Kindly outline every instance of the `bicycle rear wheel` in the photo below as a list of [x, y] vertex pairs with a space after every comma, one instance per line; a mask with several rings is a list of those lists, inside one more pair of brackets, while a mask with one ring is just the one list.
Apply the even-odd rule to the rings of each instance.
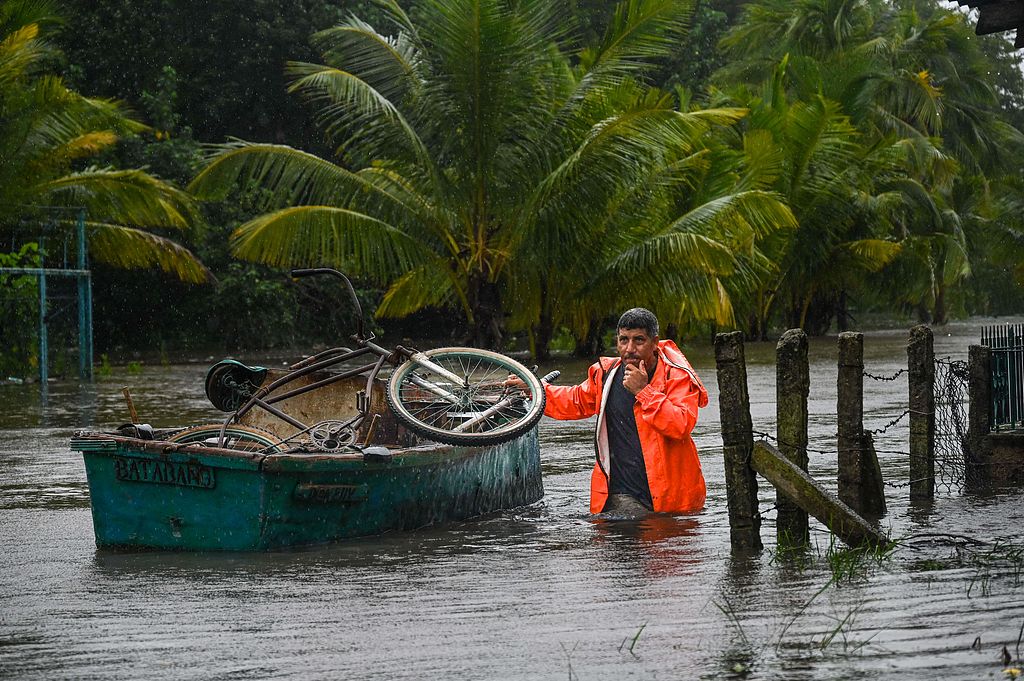
[[[412, 358], [394, 370], [388, 383], [387, 400], [395, 415], [416, 433], [441, 443], [463, 445], [491, 445], [510, 440], [526, 432], [535, 425], [543, 413], [545, 401], [544, 388], [536, 376], [521, 364], [499, 353], [471, 348], [440, 348], [422, 353], [428, 361], [447, 371], [446, 376]], [[510, 390], [502, 385], [511, 373], [526, 384], [525, 390]], [[453, 383], [452, 374], [462, 379], [460, 384]]]
[[[277, 453], [283, 451], [282, 441], [271, 433], [249, 426], [236, 424], [227, 426], [224, 432], [224, 440], [220, 446], [225, 449], [230, 449], [248, 452]], [[210, 424], [190, 427], [176, 433], [169, 437], [167, 441], [189, 444], [200, 444], [211, 447], [216, 447], [223, 427], [219, 424]]]

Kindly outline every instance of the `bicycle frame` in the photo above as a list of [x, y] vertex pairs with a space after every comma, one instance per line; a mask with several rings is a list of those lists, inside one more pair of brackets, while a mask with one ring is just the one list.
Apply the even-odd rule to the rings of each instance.
[[[218, 439], [218, 446], [223, 444], [227, 427], [237, 422], [253, 408], [259, 407], [296, 428], [298, 432], [286, 439], [291, 439], [310, 431], [319, 424], [306, 424], [273, 405], [287, 399], [319, 389], [342, 380], [367, 374], [366, 390], [356, 394], [357, 414], [339, 425], [336, 430], [354, 433], [361, 427], [369, 412], [370, 399], [375, 381], [386, 362], [395, 367], [410, 360], [457, 385], [464, 385], [464, 379], [431, 361], [424, 353], [398, 345], [394, 350], [389, 350], [373, 342], [373, 335], [366, 339], [363, 332], [362, 310], [350, 280], [343, 273], [327, 268], [291, 271], [295, 278], [329, 273], [343, 280], [357, 311], [357, 333], [350, 338], [360, 347], [353, 350], [345, 347], [331, 348], [304, 359], [290, 366], [288, 373], [267, 385], [259, 387], [247, 401], [224, 420]], [[350, 369], [278, 394], [270, 394], [292, 382], [309, 375], [326, 370], [365, 355], [376, 356], [375, 362]], [[410, 380], [418, 386], [453, 404], [458, 404], [459, 398], [442, 386], [414, 375]], [[478, 420], [462, 424], [466, 429]]]

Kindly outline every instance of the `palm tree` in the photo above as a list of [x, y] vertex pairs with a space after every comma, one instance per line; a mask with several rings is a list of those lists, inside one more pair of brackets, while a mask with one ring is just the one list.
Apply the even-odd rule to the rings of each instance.
[[113, 101], [84, 97], [70, 90], [60, 78], [45, 71], [54, 52], [45, 35], [60, 22], [52, 4], [37, 0], [11, 0], [0, 7], [0, 144], [0, 229], [10, 233], [28, 223], [37, 225], [56, 213], [56, 226], [66, 229], [74, 224], [79, 211], [84, 212], [89, 238], [89, 252], [93, 260], [124, 268], [158, 267], [190, 283], [209, 280], [209, 272], [185, 247], [143, 228], [188, 229], [197, 216], [193, 200], [185, 193], [140, 170], [103, 168], [87, 164], [123, 137], [143, 132], [147, 128], [130, 117], [121, 105]]
[[[718, 76], [725, 81], [765, 74], [772, 63], [788, 60], [786, 87], [790, 97], [807, 102], [822, 96], [847, 118], [847, 134], [863, 150], [851, 158], [843, 182], [854, 191], [834, 196], [828, 210], [845, 214], [854, 222], [833, 221], [832, 228], [807, 239], [805, 212], [793, 205], [802, 222], [796, 240], [824, 247], [832, 240], [821, 235], [852, 228], [860, 258], [839, 260], [803, 248], [794, 249], [796, 269], [783, 267], [798, 277], [805, 310], [808, 290], [844, 300], [847, 288], [872, 289], [850, 264], [870, 265], [870, 269], [892, 262], [891, 276], [901, 275], [899, 284], [876, 292], [881, 298], [905, 303], [908, 295], [935, 320], [946, 320], [945, 291], [971, 273], [966, 257], [970, 231], [980, 223], [971, 209], [960, 216], [951, 199], [953, 186], [985, 186], [988, 182], [977, 174], [1002, 173], [1019, 153], [1021, 136], [1000, 117], [987, 62], [961, 16], [921, 2], [893, 5], [872, 0], [762, 0], [747, 6], [743, 20], [724, 42], [738, 59]], [[804, 323], [807, 316], [792, 305], [789, 323]], [[893, 241], [903, 245], [898, 258]], [[869, 281], [893, 281], [889, 275]]]
[[818, 335], [825, 332], [836, 314], [844, 315], [845, 292], [867, 272], [878, 271], [900, 251], [888, 225], [893, 202], [900, 203], [900, 196], [884, 183], [897, 168], [901, 157], [899, 148], [879, 144], [867, 146], [838, 103], [819, 94], [800, 99], [788, 92], [788, 59], [782, 58], [771, 78], [757, 90], [739, 87], [728, 93], [733, 102], [751, 109], [742, 146], [755, 151], [772, 176], [771, 188], [782, 196], [800, 224], [793, 232], [777, 233], [760, 245], [764, 255], [777, 269], [763, 271], [749, 314], [752, 333], [764, 337], [774, 309], [782, 313], [788, 326], [798, 326]]
[[[640, 225], [664, 199], [642, 192], [659, 172], [682, 160], [702, 135], [736, 122], [744, 113], [738, 109], [678, 110], [671, 96], [638, 84], [636, 75], [681, 37], [690, 6], [673, 0], [629, 0], [619, 5], [601, 43], [570, 60], [563, 20], [556, 3], [497, 0], [424, 0], [416, 6], [415, 22], [393, 0], [383, 4], [399, 33], [389, 38], [357, 18], [313, 36], [325, 64], [292, 64], [293, 89], [319, 105], [319, 119], [338, 148], [336, 163], [290, 147], [236, 141], [223, 146], [190, 187], [202, 199], [222, 199], [232, 188], [256, 185], [266, 190], [254, 198], [266, 213], [241, 226], [233, 236], [236, 255], [278, 266], [330, 263], [389, 285], [377, 314], [398, 317], [429, 306], [457, 305], [471, 328], [469, 342], [500, 347], [512, 308], [512, 325], [550, 331], [553, 290], [567, 293], [598, 269], [612, 233], [629, 220]], [[690, 249], [708, 248], [708, 239], [693, 239]]]

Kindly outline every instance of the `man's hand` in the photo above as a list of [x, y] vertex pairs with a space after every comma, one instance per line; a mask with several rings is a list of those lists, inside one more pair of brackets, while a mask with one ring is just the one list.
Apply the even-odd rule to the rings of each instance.
[[508, 378], [502, 383], [503, 387], [525, 391], [528, 388], [525, 382], [514, 374], [509, 374]]
[[646, 367], [644, 361], [640, 360], [637, 365], [627, 361], [624, 365], [625, 373], [624, 372], [623, 383], [624, 387], [635, 396], [647, 385], [649, 381]]

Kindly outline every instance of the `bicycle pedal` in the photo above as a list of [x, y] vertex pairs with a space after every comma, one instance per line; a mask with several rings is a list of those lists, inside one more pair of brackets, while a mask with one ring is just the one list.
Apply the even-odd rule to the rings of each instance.
[[377, 446], [363, 448], [363, 460], [367, 463], [389, 463], [393, 460], [393, 455], [391, 451], [385, 447]]

